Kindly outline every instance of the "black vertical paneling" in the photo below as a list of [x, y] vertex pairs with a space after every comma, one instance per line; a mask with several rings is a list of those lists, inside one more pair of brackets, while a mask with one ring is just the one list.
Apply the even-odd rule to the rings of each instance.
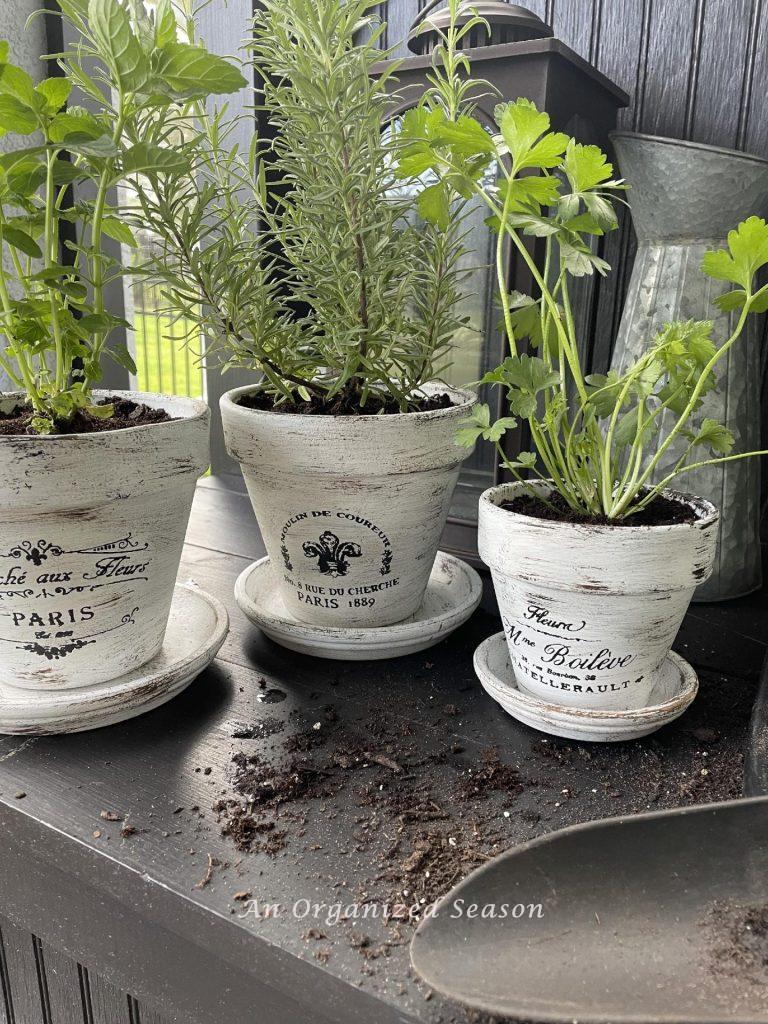
[[90, 1014], [89, 1024], [136, 1024], [132, 1019], [134, 1002], [129, 995], [119, 990], [98, 975], [88, 971], [87, 978], [87, 984]]
[[752, 0], [707, 0], [697, 50], [698, 58], [695, 63], [697, 71], [690, 123], [686, 131], [686, 135], [704, 143], [736, 147], [738, 143], [740, 116], [745, 75], [754, 56], [749, 51]]
[[768, 155], [768, 0], [755, 0], [755, 9], [752, 21], [752, 33], [754, 41], [751, 45], [751, 64], [747, 64], [745, 70], [745, 78], [748, 89], [743, 106], [742, 127], [743, 143], [738, 147], [760, 155]]
[[44, 988], [51, 1024], [92, 1024], [88, 1015], [83, 982], [83, 971], [74, 960], [50, 946], [46, 944], [40, 944], [38, 962], [43, 972], [41, 983]]
[[697, 0], [681, 0], [671, 3], [666, 0], [656, 0], [651, 11], [647, 53], [647, 66], [642, 121], [638, 126], [639, 130], [654, 134], [684, 137], [692, 68], [691, 52], [695, 37]]
[[7, 995], [7, 1005], [10, 1011], [10, 1020], [15, 1024], [49, 1024], [50, 1018], [46, 1017], [46, 1008], [41, 993], [38, 970], [37, 951], [35, 939], [30, 933], [16, 926], [9, 921], [2, 920], [2, 945], [8, 986]]
[[600, 0], [558, 0], [554, 8], [554, 15], [552, 25], [556, 36], [579, 53], [589, 58], [590, 51], [596, 44], [593, 31], [593, 27], [599, 6]]
[[0, 918], [0, 1024], [170, 1024], [169, 1019], [151, 1008], [142, 1005], [132, 996], [120, 990], [95, 973], [91, 972], [71, 958], [4, 918]]
[[[762, 23], [763, 0], [751, 0], [751, 5], [747, 40], [746, 57], [741, 77], [742, 85], [739, 106], [737, 137], [736, 142], [737, 148], [748, 148], [747, 139], [750, 116], [753, 102], [756, 73], [757, 53]], [[765, 96], [765, 77], [760, 75], [763, 97]]]
[[5, 940], [2, 928], [0, 928], [0, 1024], [15, 1024], [15, 1018], [12, 1001], [9, 972], [8, 965], [5, 953]]

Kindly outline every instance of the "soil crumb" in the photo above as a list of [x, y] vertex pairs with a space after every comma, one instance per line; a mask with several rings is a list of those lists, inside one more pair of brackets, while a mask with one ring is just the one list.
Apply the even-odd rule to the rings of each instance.
[[739, 991], [752, 1002], [759, 995], [761, 1006], [768, 1006], [768, 903], [749, 905], [737, 905], [717, 900], [702, 923], [707, 933], [708, 973], [721, 980], [728, 979], [738, 984]]
[[689, 506], [680, 501], [664, 497], [658, 497], [646, 508], [624, 520], [609, 520], [606, 516], [593, 517], [582, 515], [573, 511], [559, 493], [551, 492], [546, 498], [547, 504], [544, 500], [529, 494], [519, 495], [509, 502], [502, 503], [501, 507], [509, 511], [539, 519], [583, 525], [594, 525], [619, 527], [676, 525], [695, 522], [697, 517]]
[[[359, 403], [359, 395], [354, 392], [345, 391], [327, 401], [324, 396], [312, 395], [308, 401], [296, 402], [283, 402], [276, 406], [271, 395], [254, 393], [241, 396], [238, 400], [238, 404], [246, 408], [267, 411], [273, 411], [288, 414], [339, 416], [352, 415], [363, 415], [400, 414], [402, 411], [396, 402], [376, 396], [370, 396], [362, 408]], [[409, 402], [408, 412], [426, 412], [450, 408], [454, 404], [447, 393], [426, 397], [420, 397]]]
[[285, 727], [285, 722], [279, 718], [271, 717], [266, 717], [252, 724], [241, 722], [234, 724], [231, 734], [231, 738], [244, 739], [259, 739], [268, 738], [283, 731]]
[[[102, 401], [101, 405], [112, 404], [114, 412], [110, 418], [100, 418], [85, 410], [77, 410], [70, 420], [56, 423], [56, 434], [63, 435], [105, 432], [169, 421], [173, 419], [164, 409], [154, 408], [142, 403], [136, 403], [127, 399], [117, 398], [110, 401]], [[18, 406], [9, 412], [0, 412], [0, 435], [29, 435], [38, 436], [30, 425], [35, 413], [28, 407]]]

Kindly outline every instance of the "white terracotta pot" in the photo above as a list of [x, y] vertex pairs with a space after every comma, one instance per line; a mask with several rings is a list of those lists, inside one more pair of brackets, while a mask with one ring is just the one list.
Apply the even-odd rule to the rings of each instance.
[[514, 513], [499, 507], [522, 492], [520, 483], [492, 487], [481, 495], [479, 513], [479, 553], [491, 570], [515, 676], [521, 689], [551, 703], [594, 709], [624, 710], [645, 707], [655, 682], [656, 674], [672, 645], [696, 586], [708, 578], [712, 570], [719, 513], [709, 501], [685, 495], [697, 518], [694, 523], [665, 526], [614, 527], [578, 525], [549, 521]]
[[428, 394], [449, 392], [456, 404], [443, 410], [407, 414], [348, 416], [306, 415], [254, 410], [238, 405], [238, 399], [253, 387], [236, 388], [220, 398], [227, 450], [240, 464], [269, 557], [275, 570], [285, 607], [296, 619], [316, 625], [379, 627], [403, 620], [418, 610], [430, 575], [461, 464], [470, 452], [454, 443], [458, 422], [467, 416], [476, 399], [471, 393], [432, 383], [424, 388]]
[[[209, 410], [203, 401], [185, 398], [122, 391], [96, 393], [97, 397], [122, 397], [165, 409], [174, 420], [99, 433], [41, 436], [0, 436], [0, 683], [29, 690], [83, 687], [111, 680], [148, 662], [162, 646], [196, 480], [209, 464]], [[4, 395], [1, 408], [9, 411], [21, 400], [20, 395]]]

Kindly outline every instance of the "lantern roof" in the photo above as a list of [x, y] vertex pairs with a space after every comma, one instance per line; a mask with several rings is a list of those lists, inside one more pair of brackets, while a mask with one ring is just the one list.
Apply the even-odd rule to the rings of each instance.
[[[468, 48], [516, 42], [533, 39], [552, 37], [552, 28], [528, 8], [501, 0], [480, 0], [472, 5], [471, 15], [477, 14], [487, 23], [487, 27], [479, 26], [468, 34], [464, 42]], [[421, 12], [410, 28], [408, 46], [415, 54], [428, 55], [438, 43], [438, 30], [446, 31], [450, 22], [450, 11], [444, 0], [432, 0]], [[468, 9], [466, 17], [471, 17]]]

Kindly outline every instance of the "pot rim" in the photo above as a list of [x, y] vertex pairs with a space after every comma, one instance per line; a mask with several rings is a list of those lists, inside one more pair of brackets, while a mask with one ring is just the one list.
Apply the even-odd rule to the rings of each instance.
[[[614, 538], [617, 530], [638, 535], [649, 535], [660, 531], [673, 532], [682, 532], [716, 523], [720, 515], [718, 508], [709, 500], [699, 496], [667, 488], [662, 492], [664, 496], [681, 501], [691, 508], [697, 516], [695, 522], [645, 525], [624, 526], [605, 524], [575, 523], [552, 520], [545, 520], [504, 509], [493, 499], [501, 492], [508, 494], [513, 490], [522, 489], [527, 484], [517, 481], [495, 485], [485, 490], [481, 495], [479, 501], [481, 511], [484, 506], [492, 516], [506, 517], [506, 522], [523, 525], [527, 528], [541, 524], [552, 530], [564, 533], [588, 530], [589, 534]], [[534, 487], [543, 485], [541, 481], [531, 481], [530, 485]]]
[[[161, 427], [169, 428], [206, 418], [210, 409], [204, 400], [187, 396], [125, 389], [93, 389], [93, 395], [99, 397], [125, 397], [134, 400], [149, 397], [162, 400], [154, 406], [165, 408], [166, 402], [187, 406], [188, 413], [179, 410], [180, 414], [167, 421], [141, 424], [109, 431], [101, 431], [43, 434], [0, 434], [0, 444], [11, 442], [28, 441], [37, 445], [51, 441], [86, 440], [102, 439], [106, 442], [110, 437], [129, 436]], [[26, 392], [18, 391], [0, 392], [0, 402], [26, 398]]]
[[258, 384], [246, 385], [231, 389], [223, 394], [220, 399], [222, 409], [226, 406], [246, 415], [281, 416], [290, 417], [292, 422], [298, 422], [304, 424], [311, 422], [316, 424], [324, 420], [339, 423], [359, 423], [366, 424], [373, 421], [380, 422], [395, 423], [399, 420], [418, 418], [422, 420], [435, 419], [471, 408], [477, 401], [477, 395], [467, 388], [461, 388], [446, 384], [440, 381], [430, 381], [421, 387], [437, 387], [452, 396], [458, 396], [462, 399], [446, 408], [402, 413], [380, 414], [372, 413], [356, 415], [352, 414], [324, 416], [315, 414], [282, 412], [274, 409], [251, 409], [241, 405], [235, 400], [258, 389]]
[[635, 139], [663, 144], [676, 148], [686, 148], [698, 151], [714, 153], [725, 156], [744, 159], [759, 164], [768, 165], [768, 159], [748, 152], [688, 140], [684, 140], [644, 133], [634, 132], [626, 130], [614, 130], [609, 133], [610, 140], [621, 138]]

